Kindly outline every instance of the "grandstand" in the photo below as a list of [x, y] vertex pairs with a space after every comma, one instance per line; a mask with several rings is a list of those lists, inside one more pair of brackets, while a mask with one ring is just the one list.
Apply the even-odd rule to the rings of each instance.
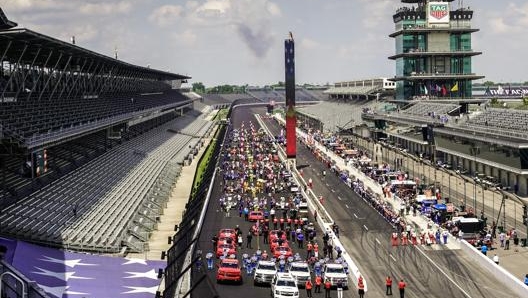
[[302, 106], [297, 108], [298, 120], [301, 124], [305, 123], [309, 126], [327, 132], [335, 132], [352, 128], [353, 127], [361, 125], [363, 123], [362, 114], [363, 109], [377, 109], [383, 106], [381, 103], [370, 100], [362, 100], [350, 103], [346, 103], [331, 101], [323, 101], [313, 105]]
[[[246, 89], [246, 93], [252, 97], [260, 100], [265, 102], [274, 101], [279, 103], [285, 101], [285, 87], [265, 87], [261, 88], [257, 87], [251, 87]], [[324, 93], [327, 88], [325, 87], [296, 87], [296, 101], [322, 101], [328, 99], [328, 95]]]
[[334, 87], [330, 88], [323, 93], [327, 94], [331, 99], [360, 99], [358, 98], [366, 99], [370, 99], [374, 98], [378, 99], [383, 96], [392, 95], [395, 90], [395, 83], [390, 81], [386, 78], [378, 78], [374, 79], [360, 80], [341, 82], [334, 83]]
[[[297, 101], [316, 101], [325, 100], [314, 95], [311, 91], [310, 93], [307, 89], [301, 88], [296, 88], [295, 94], [296, 100]], [[285, 88], [281, 87], [277, 87], [273, 89], [275, 90], [274, 91], [280, 95], [280, 97], [285, 98], [286, 96], [285, 92]]]
[[251, 87], [246, 89], [246, 93], [252, 97], [256, 99], [258, 99], [265, 102], [274, 101], [278, 102], [285, 101], [285, 95], [278, 92], [271, 88], [263, 88]]
[[0, 235], [11, 237], [49, 246], [86, 251], [111, 253], [144, 251], [150, 235], [157, 225], [157, 219], [163, 211], [169, 194], [181, 171], [213, 128], [213, 123], [201, 117], [212, 108], [196, 98], [187, 97], [177, 88], [190, 77], [130, 64], [23, 28], [14, 28], [1, 12], [0, 17], [0, 47], [2, 67], [0, 75], [0, 207]]

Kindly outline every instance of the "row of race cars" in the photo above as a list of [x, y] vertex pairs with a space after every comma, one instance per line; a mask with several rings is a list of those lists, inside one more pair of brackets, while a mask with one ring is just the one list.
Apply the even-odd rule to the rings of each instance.
[[[321, 254], [318, 250], [315, 226], [309, 220], [307, 203], [287, 166], [278, 159], [277, 147], [282, 145], [276, 138], [268, 136], [263, 130], [258, 130], [250, 121], [249, 125], [242, 123], [239, 129], [233, 129], [229, 132], [222, 151], [220, 171], [222, 179], [223, 193], [219, 201], [221, 209], [226, 213], [227, 221], [242, 220], [242, 227], [220, 229], [212, 239], [214, 252], [206, 255], [208, 269], [213, 270], [216, 262], [216, 280], [220, 283], [243, 283], [244, 276], [251, 278], [255, 285], [270, 285], [272, 297], [299, 297], [299, 287], [303, 287], [306, 281], [318, 276], [323, 280], [328, 280], [334, 286], [341, 285], [346, 289], [348, 285], [348, 266], [339, 253], [334, 261], [333, 254], [326, 251], [328, 235], [325, 235], [325, 254]], [[238, 210], [238, 214], [231, 217], [232, 209]], [[245, 235], [245, 244], [242, 231], [247, 231]], [[251, 247], [256, 241], [256, 250]]]

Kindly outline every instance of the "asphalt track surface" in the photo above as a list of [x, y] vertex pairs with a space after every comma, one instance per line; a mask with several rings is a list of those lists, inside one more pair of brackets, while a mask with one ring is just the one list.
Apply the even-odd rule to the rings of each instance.
[[[385, 297], [385, 277], [390, 274], [393, 278], [393, 296], [397, 296], [396, 281], [403, 278], [407, 284], [405, 297], [472, 297], [518, 297], [502, 285], [498, 280], [465, 257], [461, 250], [432, 250], [421, 246], [391, 247], [389, 239], [393, 228], [371, 207], [359, 197], [324, 165], [315, 159], [312, 153], [303, 144], [297, 143], [297, 167], [304, 167], [304, 177], [307, 179], [311, 177], [314, 185], [313, 189], [315, 193], [325, 198], [325, 207], [340, 227], [340, 240], [367, 280], [368, 291], [365, 297]], [[211, 238], [220, 228], [235, 227], [238, 223], [245, 233], [250, 225], [232, 211], [232, 217], [228, 218], [219, 209], [218, 199], [221, 194], [221, 189], [216, 182], [198, 244], [205, 250], [212, 249]], [[255, 287], [251, 277], [244, 275], [243, 285], [220, 284], [215, 286], [221, 298], [242, 297], [270, 297], [270, 287]], [[238, 127], [242, 121], [257, 123], [253, 113], [265, 114], [265, 108], [237, 108], [231, 118], [234, 127]], [[350, 281], [350, 289], [344, 292], [344, 297], [358, 297], [354, 279]], [[274, 120], [263, 120], [273, 134], [279, 134], [280, 128]], [[215, 269], [207, 273], [211, 281], [215, 282]], [[300, 290], [301, 297], [306, 297], [305, 290]], [[323, 170], [327, 171], [326, 178], [321, 175]], [[314, 294], [314, 297], [324, 297], [323, 294]], [[336, 291], [332, 291], [332, 297], [337, 297]], [[256, 247], [254, 238], [252, 247]]]

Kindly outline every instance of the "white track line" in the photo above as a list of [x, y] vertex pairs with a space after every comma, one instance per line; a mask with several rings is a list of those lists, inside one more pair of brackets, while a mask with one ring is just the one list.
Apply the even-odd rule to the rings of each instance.
[[453, 284], [467, 297], [471, 298], [471, 296], [463, 289], [450, 277], [430, 258], [423, 252], [420, 248], [416, 247], [417, 250], [434, 266]]

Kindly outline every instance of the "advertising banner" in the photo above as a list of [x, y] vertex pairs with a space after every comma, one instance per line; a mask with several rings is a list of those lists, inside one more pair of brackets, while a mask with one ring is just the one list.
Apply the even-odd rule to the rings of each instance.
[[428, 6], [427, 7], [427, 16], [428, 24], [448, 24], [450, 20], [450, 16], [449, 14], [450, 12], [449, 3], [445, 2], [429, 2]]

